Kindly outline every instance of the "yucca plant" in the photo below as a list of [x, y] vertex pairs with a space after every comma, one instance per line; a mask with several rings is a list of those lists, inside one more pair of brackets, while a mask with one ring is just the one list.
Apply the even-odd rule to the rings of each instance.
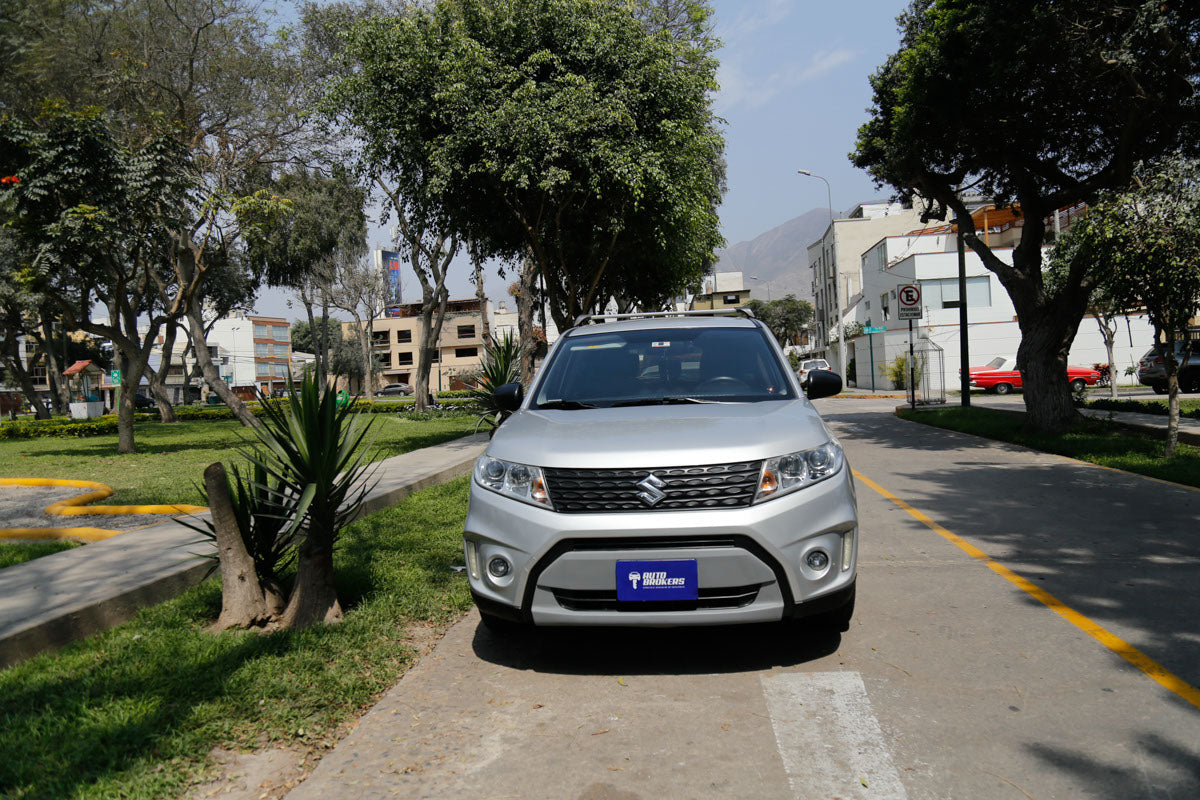
[[469, 391], [478, 412], [478, 423], [475, 430], [486, 424], [493, 432], [512, 413], [498, 406], [495, 397], [495, 390], [505, 384], [518, 381], [520, 366], [521, 346], [508, 330], [503, 337], [494, 337], [485, 345], [481, 367], [472, 377], [477, 385]]
[[318, 386], [314, 377], [305, 376], [298, 391], [293, 391], [282, 401], [263, 403], [262, 427], [254, 431], [262, 449], [247, 453], [253, 464], [278, 485], [292, 507], [286, 535], [297, 537], [297, 573], [290, 597], [278, 624], [285, 628], [303, 628], [315, 622], [340, 621], [342, 614], [334, 584], [333, 551], [339, 532], [358, 515], [362, 505], [374, 483], [365, 443], [372, 424], [371, 415], [353, 413], [349, 405], [339, 407], [335, 389]]

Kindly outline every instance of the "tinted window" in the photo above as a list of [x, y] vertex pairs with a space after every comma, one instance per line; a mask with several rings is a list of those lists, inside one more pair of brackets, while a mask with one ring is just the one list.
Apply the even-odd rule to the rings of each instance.
[[790, 385], [764, 335], [756, 328], [676, 328], [568, 336], [556, 351], [537, 388], [533, 407], [571, 401], [601, 406], [630, 401], [680, 397], [719, 401], [749, 402], [794, 398]]

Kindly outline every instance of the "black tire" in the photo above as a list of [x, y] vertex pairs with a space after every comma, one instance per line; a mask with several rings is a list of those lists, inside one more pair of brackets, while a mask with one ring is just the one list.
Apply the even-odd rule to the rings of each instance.
[[1167, 386], [1159, 384], [1156, 384], [1151, 387], [1154, 393], [1158, 395], [1163, 395], [1167, 393]]
[[1070, 388], [1072, 392], [1078, 392], [1086, 389], [1087, 385], [1086, 381], [1082, 379], [1075, 379], [1070, 382]]
[[1190, 370], [1180, 375], [1180, 388], [1183, 393], [1200, 393], [1200, 370]]
[[1011, 393], [1013, 389], [1012, 385], [1007, 383], [999, 383], [994, 386], [994, 392], [998, 395], [1007, 395]]

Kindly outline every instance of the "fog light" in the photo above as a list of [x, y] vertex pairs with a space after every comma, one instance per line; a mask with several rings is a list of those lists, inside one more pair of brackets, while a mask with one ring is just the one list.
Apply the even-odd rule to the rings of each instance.
[[828, 554], [821, 550], [813, 550], [807, 554], [805, 560], [809, 568], [815, 571], [820, 571], [825, 569], [829, 563], [829, 558]]
[[843, 534], [842, 548], [841, 571], [849, 570], [853, 558], [856, 529], [852, 528]]
[[508, 560], [500, 556], [496, 556], [489, 560], [488, 565], [488, 571], [493, 577], [502, 578], [509, 574], [511, 569], [511, 565]]

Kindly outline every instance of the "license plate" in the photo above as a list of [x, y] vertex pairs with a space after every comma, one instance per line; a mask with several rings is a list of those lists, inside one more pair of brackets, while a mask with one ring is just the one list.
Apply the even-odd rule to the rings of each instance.
[[617, 596], [619, 601], [665, 601], [696, 600], [698, 596], [698, 569], [696, 560], [671, 560], [667, 561], [618, 561], [616, 567]]

